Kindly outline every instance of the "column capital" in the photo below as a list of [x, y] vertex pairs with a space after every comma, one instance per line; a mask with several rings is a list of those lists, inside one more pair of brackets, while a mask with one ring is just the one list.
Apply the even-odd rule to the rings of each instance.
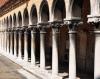
[[49, 27], [49, 23], [47, 22], [40, 22], [42, 23], [38, 23], [38, 27], [40, 31], [45, 32], [47, 27], [48, 29]]
[[37, 28], [37, 24], [32, 24], [34, 25], [29, 25], [28, 29], [32, 31], [34, 31], [30, 33], [36, 33], [38, 26]]
[[40, 29], [39, 27], [40, 33], [41, 34], [42, 34], [46, 33], [46, 29], [48, 28], [41, 27]]
[[88, 17], [88, 23], [98, 23], [100, 20], [100, 15], [90, 15], [86, 16]]
[[67, 25], [68, 25], [68, 28], [71, 32], [73, 30], [74, 31], [79, 24], [83, 24], [83, 22], [81, 22], [81, 19], [74, 19], [70, 20], [64, 20], [64, 24]]
[[76, 31], [69, 30], [69, 32], [67, 33], [72, 34], [76, 34], [78, 32]]
[[48, 23], [50, 24], [52, 28], [59, 28], [63, 26], [63, 21], [59, 20], [55, 21]]
[[47, 22], [40, 22], [42, 23], [38, 23], [38, 26], [41, 34], [44, 33], [46, 33], [46, 29], [49, 28], [49, 23]]

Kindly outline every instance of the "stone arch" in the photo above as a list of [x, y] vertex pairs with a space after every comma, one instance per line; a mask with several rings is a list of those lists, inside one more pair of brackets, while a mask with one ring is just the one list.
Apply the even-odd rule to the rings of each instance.
[[22, 25], [22, 16], [20, 10], [18, 13], [18, 20], [17, 18], [19, 25], [20, 28]]
[[58, 20], [62, 20], [66, 17], [65, 4], [64, 0], [54, 0], [52, 7], [53, 18], [55, 21]]
[[27, 8], [25, 8], [23, 14], [24, 25], [27, 26], [28, 26], [29, 22], [29, 14]]
[[40, 21], [43, 22], [48, 22], [49, 20], [49, 7], [47, 1], [42, 1], [42, 3], [41, 3], [39, 11], [41, 11], [39, 13]]
[[31, 9], [30, 15], [31, 17], [31, 23], [33, 24], [37, 24], [38, 19], [37, 16], [37, 10], [35, 5], [33, 5]]
[[13, 19], [13, 24], [15, 28], [17, 24], [16, 19], [16, 14], [14, 12]]

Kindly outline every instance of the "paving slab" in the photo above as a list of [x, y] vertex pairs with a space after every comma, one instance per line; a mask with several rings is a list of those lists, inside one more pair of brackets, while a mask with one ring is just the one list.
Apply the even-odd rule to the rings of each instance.
[[37, 78], [33, 75], [23, 69], [22, 67], [15, 63], [10, 60], [4, 56], [2, 55], [0, 55], [0, 79], [39, 79]]

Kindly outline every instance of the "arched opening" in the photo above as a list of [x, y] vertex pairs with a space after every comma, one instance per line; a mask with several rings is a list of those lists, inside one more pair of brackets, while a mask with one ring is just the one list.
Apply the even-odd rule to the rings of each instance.
[[22, 25], [22, 16], [20, 11], [18, 14], [18, 19], [19, 27], [23, 26]]
[[23, 14], [24, 18], [23, 21], [24, 19], [24, 25], [27, 26], [28, 26], [29, 22], [29, 16], [27, 8], [26, 7]]
[[13, 19], [13, 24], [15, 28], [17, 24], [16, 21], [16, 14], [14, 12]]
[[[22, 30], [21, 33], [21, 39], [18, 40], [21, 41], [21, 55], [23, 60], [24, 56], [24, 30]], [[20, 10], [18, 13], [18, 23], [19, 27], [22, 27], [22, 16]], [[19, 36], [19, 38], [20, 38], [20, 37]]]
[[52, 10], [54, 17], [53, 16], [54, 21], [55, 21], [59, 20], [58, 21], [60, 20], [61, 21], [63, 21], [63, 20], [66, 16], [65, 8], [65, 4], [64, 0], [55, 0], [53, 3], [53, 7], [52, 8], [53, 12]]
[[41, 6], [40, 11], [41, 22], [48, 22], [49, 20], [49, 9], [48, 4], [45, 0], [45, 3], [44, 1], [42, 2], [40, 8]]
[[[59, 33], [57, 38], [58, 44], [58, 56], [59, 68], [58, 66], [59, 70], [58, 69], [59, 73], [68, 72], [68, 61], [69, 57], [68, 59], [69, 55], [69, 43], [68, 45], [69, 41], [68, 34], [65, 33], [68, 33], [68, 30], [66, 31], [67, 28], [66, 27], [62, 27], [59, 29], [60, 33]], [[57, 22], [60, 22], [58, 21], [63, 22], [64, 18], [66, 17], [66, 13], [65, 4], [64, 0], [55, 0], [53, 3], [52, 11], [53, 9], [52, 13], [53, 11], [53, 20]]]
[[83, 1], [84, 0], [75, 0], [73, 1], [72, 10], [72, 16], [75, 17], [81, 17], [82, 13]]
[[12, 28], [12, 16], [10, 14], [10, 27], [8, 28]]
[[32, 24], [37, 24], [37, 10], [35, 5], [33, 5], [31, 9], [31, 15], [30, 13], [31, 19]]
[[3, 26], [5, 30], [6, 27], [6, 19], [4, 17], [4, 19]]
[[[45, 47], [45, 61], [46, 69], [51, 69], [52, 67], [52, 42], [51, 37], [52, 39], [51, 34], [51, 28], [47, 28], [46, 31], [46, 33], [44, 39], [44, 41], [45, 45], [44, 43]], [[40, 18], [42, 24], [43, 22], [45, 26], [45, 23], [48, 23], [49, 19], [49, 7], [47, 1], [42, 1], [40, 8]], [[41, 28], [44, 28], [42, 26], [41, 24]], [[50, 68], [48, 68], [49, 65]]]
[[75, 0], [73, 4], [73, 8], [72, 13], [73, 11], [73, 16], [77, 17], [81, 17], [81, 18], [83, 22], [83, 24], [78, 26], [77, 41], [76, 40], [77, 51], [77, 55], [76, 53], [77, 59], [77, 76], [81, 78], [82, 79], [86, 79], [86, 78], [90, 79], [94, 79], [94, 74], [93, 76], [94, 70], [94, 64], [93, 66], [94, 62], [94, 37], [95, 39], [94, 34], [93, 34], [88, 31], [92, 30], [93, 30], [93, 29], [92, 25], [87, 23], [88, 17], [87, 19], [87, 15], [91, 14], [90, 13], [90, 1], [85, 0], [81, 1], [83, 0]]
[[[11, 33], [9, 31], [9, 52], [13, 51], [11, 49], [11, 42], [12, 38], [11, 37]], [[12, 27], [12, 16], [10, 14], [9, 19], [9, 29], [13, 28]]]
[[6, 18], [7, 20], [7, 25], [6, 29], [8, 29], [9, 24], [8, 17]]
[[[28, 61], [32, 60], [31, 59], [31, 41], [30, 43], [31, 39], [31, 31], [29, 30], [27, 30], [27, 43], [28, 47], [27, 45], [28, 49], [27, 47], [28, 55]], [[24, 14], [24, 25], [27, 26], [29, 25], [29, 14], [27, 8], [25, 8], [24, 12], [23, 16]], [[24, 44], [25, 44], [25, 43], [24, 42]]]
[[[34, 43], [35, 47], [35, 54], [36, 64], [39, 64], [40, 60], [40, 48], [39, 50], [40, 46], [40, 43], [39, 45], [40, 41], [40, 37], [39, 30], [36, 30], [36, 34], [34, 34], [35, 41], [34, 39], [34, 41], [35, 45]], [[32, 25], [37, 25], [38, 18], [37, 17], [37, 10], [35, 5], [33, 5], [31, 9], [31, 15], [30, 13]]]
[[[8, 50], [9, 41], [9, 37], [7, 33], [6, 38], [7, 36], [6, 41], [6, 48], [7, 52], [8, 52], [7, 48]], [[7, 16], [6, 20], [7, 22], [6, 26], [7, 24], [6, 29], [7, 31], [8, 29], [9, 23], [8, 18]], [[7, 32], [8, 34], [8, 31]], [[8, 39], [7, 40], [7, 38], [8, 38]]]
[[[15, 28], [17, 24], [16, 19], [16, 14], [14, 12], [13, 19], [13, 27]], [[14, 36], [14, 32], [12, 32], [12, 41], [13, 53], [14, 55], [14, 40], [15, 42]]]

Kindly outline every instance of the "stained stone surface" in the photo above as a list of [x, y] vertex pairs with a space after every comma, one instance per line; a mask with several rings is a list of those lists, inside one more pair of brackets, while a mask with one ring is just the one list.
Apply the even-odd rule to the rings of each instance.
[[17, 70], [22, 69], [22, 67], [9, 60], [9, 59], [1, 55], [0, 56], [0, 79], [28, 79], [26, 78], [22, 75], [20, 73], [19, 74]]

